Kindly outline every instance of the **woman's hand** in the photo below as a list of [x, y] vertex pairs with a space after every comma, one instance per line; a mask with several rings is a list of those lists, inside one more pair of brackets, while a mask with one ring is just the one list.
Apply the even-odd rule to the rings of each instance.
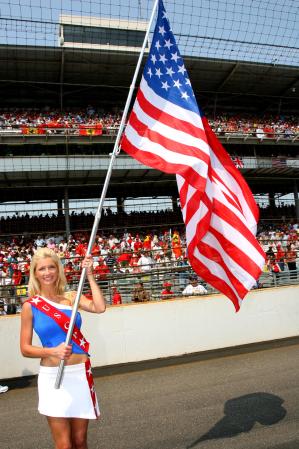
[[93, 274], [93, 259], [91, 255], [86, 255], [81, 264], [82, 268], [86, 268], [86, 272], [87, 276], [89, 276]]
[[59, 358], [61, 360], [65, 360], [69, 359], [72, 353], [72, 346], [70, 345], [65, 345], [65, 343], [64, 342], [57, 346], [58, 347], [53, 348], [54, 352], [54, 356]]

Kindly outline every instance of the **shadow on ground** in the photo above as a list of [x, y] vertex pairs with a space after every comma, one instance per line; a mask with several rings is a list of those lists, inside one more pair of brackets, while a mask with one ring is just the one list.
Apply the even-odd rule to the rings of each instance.
[[226, 402], [224, 408], [224, 417], [219, 421], [205, 434], [190, 444], [186, 449], [191, 449], [203, 442], [209, 440], [234, 437], [244, 432], [248, 432], [252, 429], [256, 422], [267, 426], [276, 424], [286, 416], [286, 410], [282, 405], [284, 401], [279, 397], [272, 394], [262, 392], [258, 392], [231, 399]]

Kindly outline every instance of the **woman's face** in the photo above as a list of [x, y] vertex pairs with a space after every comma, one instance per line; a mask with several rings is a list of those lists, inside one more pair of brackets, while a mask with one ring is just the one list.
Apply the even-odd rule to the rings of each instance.
[[41, 287], [55, 285], [58, 277], [58, 270], [54, 261], [49, 257], [45, 258], [38, 261], [35, 269], [35, 276], [36, 278], [39, 282]]

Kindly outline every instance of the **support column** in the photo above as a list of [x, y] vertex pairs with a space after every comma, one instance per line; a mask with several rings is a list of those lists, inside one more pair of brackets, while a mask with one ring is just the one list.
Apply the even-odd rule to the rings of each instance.
[[119, 214], [124, 213], [124, 206], [125, 198], [123, 197], [117, 197], [117, 213]]
[[218, 95], [216, 92], [214, 99], [213, 112], [213, 117], [215, 121], [216, 117], [217, 113], [216, 114], [217, 108]]
[[172, 203], [173, 211], [177, 211], [178, 209], [178, 203], [177, 198], [176, 196], [172, 196]]
[[64, 207], [65, 223], [66, 237], [67, 241], [70, 235], [70, 225], [69, 206], [69, 201], [68, 190], [67, 186], [64, 190]]
[[63, 211], [62, 198], [58, 198], [57, 201], [57, 213], [59, 217], [63, 215]]
[[295, 211], [297, 223], [299, 223], [299, 204], [298, 189], [297, 180], [294, 180], [294, 195], [295, 207]]
[[276, 209], [275, 200], [275, 196], [272, 192], [268, 194], [269, 202], [269, 211], [270, 215], [273, 214], [275, 214], [275, 207]]

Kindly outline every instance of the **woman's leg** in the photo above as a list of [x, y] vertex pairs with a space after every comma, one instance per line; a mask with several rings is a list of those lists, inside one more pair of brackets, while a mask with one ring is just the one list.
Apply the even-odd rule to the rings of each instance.
[[89, 421], [88, 419], [76, 418], [71, 418], [71, 434], [72, 448], [75, 449], [88, 449], [87, 444], [87, 433]]
[[73, 449], [72, 445], [71, 434], [71, 419], [67, 418], [47, 417], [47, 420], [50, 428], [55, 445], [55, 449]]

